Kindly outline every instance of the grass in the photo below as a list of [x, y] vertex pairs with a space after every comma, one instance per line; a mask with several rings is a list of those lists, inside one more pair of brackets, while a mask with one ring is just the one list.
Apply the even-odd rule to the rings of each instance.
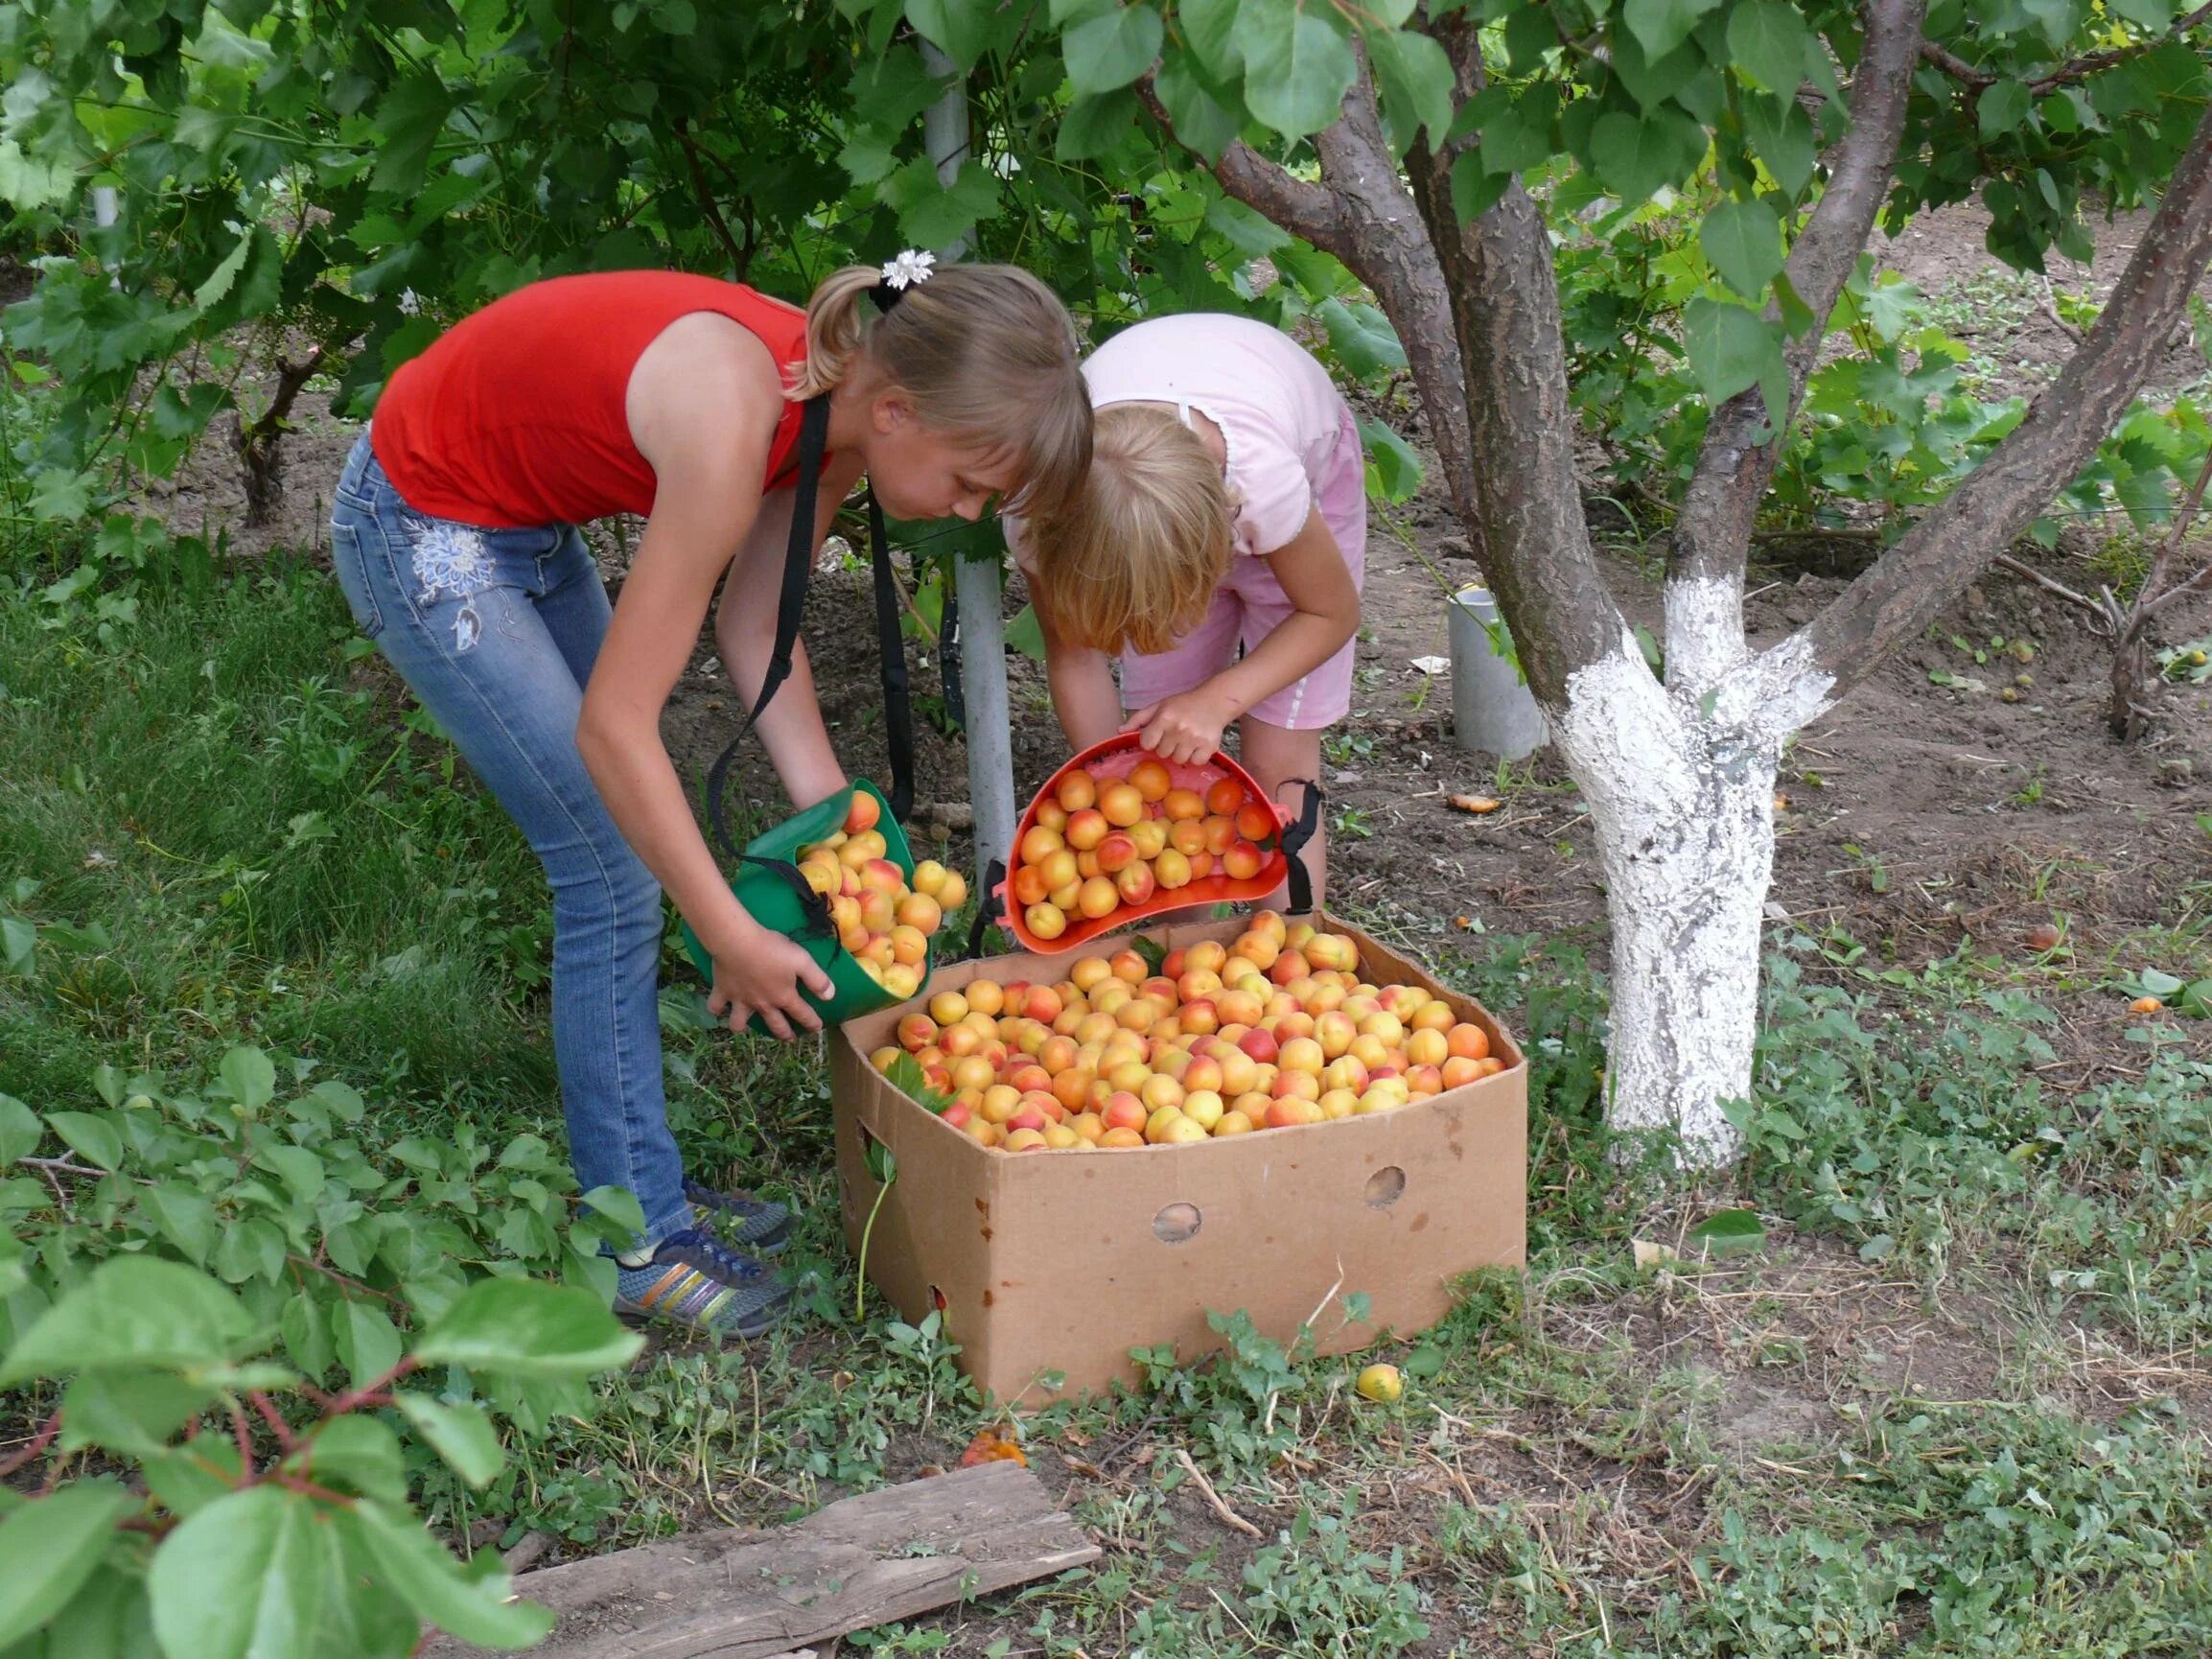
[[[1095, 1571], [847, 1641], [852, 1651], [1153, 1655], [1476, 1653], [1742, 1655], [2201, 1653], [2212, 1631], [2204, 1350], [2212, 1336], [2212, 1077], [2200, 1026], [2136, 1024], [2085, 1072], [2062, 1013], [2147, 960], [2192, 978], [2212, 970], [2204, 886], [2179, 885], [2154, 927], [2092, 952], [1866, 952], [1846, 937], [1776, 934], [1744, 1164], [1708, 1180], [1618, 1160], [1602, 1133], [1603, 981], [1575, 947], [1387, 910], [1362, 919], [1504, 1014], [1532, 1052], [1530, 1270], [1473, 1279], [1445, 1325], [1389, 1353], [1416, 1376], [1395, 1407], [1358, 1400], [1344, 1361], [1314, 1361], [1221, 1309], [1233, 1363], [1191, 1368], [1155, 1355], [1142, 1389], [1022, 1419], [1033, 1458], [1107, 1552]], [[99, 1063], [202, 1076], [240, 1040], [311, 1060], [383, 1102], [375, 1132], [561, 1133], [544, 1020], [545, 904], [535, 866], [509, 825], [361, 653], [334, 591], [310, 572], [275, 568], [174, 589], [147, 579], [123, 626], [45, 599], [52, 572], [28, 559], [0, 603], [0, 914], [36, 945], [0, 976], [0, 1088], [47, 1109], [85, 1104]], [[810, 1318], [764, 1344], [713, 1351], [669, 1343], [477, 1493], [418, 1471], [435, 1523], [481, 1548], [547, 1530], [569, 1551], [602, 1550], [712, 1523], [764, 1524], [950, 1460], [994, 1415], [965, 1387], [943, 1332], [852, 1310], [851, 1265], [837, 1236], [826, 1081], [817, 1050], [732, 1041], [689, 1017], [696, 1001], [670, 964], [671, 1116], [687, 1156], [710, 1176], [739, 1167], [805, 1211], [793, 1259]], [[1688, 1240], [1697, 1221], [1740, 1204], [1763, 1219], [1763, 1250], [1708, 1261]], [[2087, 874], [2040, 868], [2016, 884], [2072, 900]], [[1260, 1536], [1224, 1526], [1177, 1452]], [[1636, 1240], [1676, 1252], [1640, 1267]]]

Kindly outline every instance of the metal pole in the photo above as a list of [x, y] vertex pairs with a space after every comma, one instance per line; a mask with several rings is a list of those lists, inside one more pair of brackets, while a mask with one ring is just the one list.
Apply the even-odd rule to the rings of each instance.
[[[997, 562], [955, 557], [952, 562], [958, 612], [958, 644], [974, 832], [976, 892], [983, 894], [985, 875], [993, 859], [1006, 860], [1013, 847], [1015, 814], [1003, 618], [1003, 569]], [[924, 66], [933, 77], [956, 77], [951, 88], [923, 114], [925, 146], [943, 183], [949, 186], [968, 153], [971, 134], [965, 82], [950, 59], [926, 40], [921, 46]], [[965, 237], [937, 251], [948, 261], [967, 251]]]

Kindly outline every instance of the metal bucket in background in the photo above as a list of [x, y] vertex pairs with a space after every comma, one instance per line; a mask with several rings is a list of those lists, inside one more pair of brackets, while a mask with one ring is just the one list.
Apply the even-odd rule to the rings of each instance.
[[1462, 750], [1495, 755], [1505, 759], [1519, 759], [1549, 740], [1544, 716], [1511, 656], [1500, 652], [1492, 641], [1491, 626], [1503, 627], [1495, 599], [1487, 589], [1476, 584], [1457, 592], [1448, 605], [1455, 742]]

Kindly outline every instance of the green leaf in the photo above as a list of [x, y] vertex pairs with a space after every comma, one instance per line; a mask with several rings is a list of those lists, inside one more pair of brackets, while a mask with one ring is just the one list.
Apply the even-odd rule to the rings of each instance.
[[249, 1045], [238, 1045], [225, 1054], [220, 1065], [220, 1077], [234, 1100], [249, 1115], [259, 1111], [273, 1096], [275, 1076], [273, 1064], [264, 1051]]
[[77, 179], [74, 169], [63, 160], [29, 157], [13, 138], [0, 142], [0, 197], [21, 214], [68, 201], [75, 194]]
[[64, 1394], [61, 1446], [66, 1451], [93, 1445], [139, 1459], [160, 1452], [179, 1429], [216, 1397], [210, 1389], [162, 1372], [91, 1372], [73, 1378]]
[[1289, 245], [1292, 240], [1290, 235], [1255, 210], [1232, 198], [1221, 197], [1209, 203], [1205, 217], [1206, 225], [1226, 239], [1236, 250], [1248, 258], [1265, 257]]
[[1688, 1235], [1689, 1241], [1702, 1245], [1715, 1256], [1753, 1251], [1764, 1247], [1766, 1236], [1756, 1211], [1737, 1208], [1719, 1211], [1691, 1228]]
[[395, 198], [407, 199], [422, 187], [433, 146], [454, 102], [436, 72], [426, 69], [397, 83], [381, 100], [375, 113], [377, 165], [371, 178], [371, 190]]
[[490, 1420], [476, 1404], [450, 1405], [424, 1394], [404, 1391], [395, 1395], [397, 1408], [418, 1434], [468, 1485], [478, 1490], [488, 1485], [503, 1468], [503, 1452]]
[[332, 1486], [402, 1507], [407, 1502], [407, 1474], [399, 1437], [388, 1424], [376, 1417], [357, 1413], [330, 1419], [306, 1441], [297, 1455], [303, 1473], [317, 1484]]
[[0, 1648], [22, 1640], [54, 1619], [103, 1564], [116, 1523], [140, 1507], [140, 1501], [112, 1481], [87, 1481], [73, 1484], [13, 1509], [0, 1525], [0, 1561], [7, 1565], [0, 1577]]
[[875, 184], [891, 172], [895, 165], [891, 139], [871, 131], [861, 131], [848, 141], [839, 153], [838, 159], [856, 187]]
[[1363, 36], [1380, 93], [1385, 136], [1394, 154], [1404, 155], [1426, 127], [1432, 144], [1440, 144], [1452, 122], [1455, 74], [1448, 55], [1436, 40], [1418, 31], [1367, 31]]
[[2107, 9], [2116, 14], [2146, 29], [2163, 30], [2170, 26], [2176, 10], [2176, 0], [2107, 0]]
[[2014, 79], [1997, 82], [1983, 89], [1975, 103], [1980, 134], [1985, 140], [1996, 138], [2014, 129], [2027, 116], [2033, 105], [2033, 94], [2025, 83]]
[[402, 1358], [403, 1343], [395, 1324], [379, 1307], [362, 1300], [348, 1300], [336, 1309], [333, 1332], [338, 1358], [347, 1368], [352, 1385], [358, 1389], [389, 1373]]
[[71, 1150], [87, 1162], [109, 1172], [121, 1167], [124, 1152], [121, 1135], [107, 1116], [70, 1111], [47, 1113], [47, 1122]]
[[295, 1145], [278, 1145], [269, 1148], [258, 1156], [254, 1162], [279, 1176], [297, 1201], [308, 1204], [320, 1196], [326, 1184], [326, 1175], [321, 1159], [305, 1148]]
[[218, 1276], [231, 1284], [243, 1284], [257, 1278], [273, 1284], [282, 1277], [286, 1254], [284, 1235], [272, 1222], [264, 1217], [254, 1216], [226, 1227], [219, 1234], [210, 1265]]
[[238, 1484], [242, 1473], [235, 1445], [225, 1437], [203, 1434], [188, 1446], [179, 1446], [141, 1457], [142, 1471], [151, 1495], [173, 1514], [181, 1520], [226, 1497]]
[[37, 932], [35, 925], [28, 920], [15, 917], [0, 917], [0, 961], [9, 972], [28, 977], [34, 966]]
[[1722, 0], [1627, 0], [1621, 16], [1650, 59], [1662, 58], [1688, 39], [1701, 17], [1715, 9]]
[[1363, 304], [1354, 307], [1333, 296], [1318, 307], [1316, 313], [1327, 332], [1333, 353], [1348, 371], [1362, 382], [1387, 372], [1404, 371], [1408, 359], [1392, 326], [1379, 309]]
[[1132, 131], [1139, 105], [1134, 93], [1126, 87], [1104, 95], [1077, 97], [1063, 114], [1055, 137], [1055, 158], [1069, 162], [1089, 160], [1106, 153]]
[[153, 1227], [197, 1266], [205, 1266], [218, 1241], [218, 1219], [215, 1204], [201, 1193], [179, 1182], [168, 1182], [140, 1190], [139, 1203]]
[[1362, 415], [1355, 416], [1367, 458], [1367, 493], [1395, 504], [1409, 500], [1419, 489], [1426, 473], [1417, 452], [1389, 424]]
[[20, 1158], [32, 1155], [42, 1141], [45, 1131], [38, 1118], [26, 1104], [11, 1095], [0, 1093], [0, 1165], [12, 1164]]
[[1044, 662], [1046, 653], [1040, 621], [1033, 604], [1025, 604], [1021, 611], [1005, 625], [1004, 640], [1007, 646], [1020, 653], [1033, 662]]
[[1727, 284], [1749, 299], [1760, 299], [1783, 265], [1780, 220], [1774, 209], [1762, 200], [1726, 199], [1708, 213], [1700, 231], [1700, 247]]
[[1401, 1368], [1406, 1375], [1423, 1381], [1432, 1380], [1442, 1372], [1445, 1363], [1445, 1355], [1435, 1347], [1424, 1346], [1413, 1351], [1406, 1360]]
[[1160, 50], [1164, 30], [1159, 14], [1149, 3], [1121, 7], [1070, 27], [1062, 36], [1061, 49], [1070, 83], [1079, 95], [1099, 95], [1129, 85], [1151, 68]]
[[507, 1601], [510, 1581], [503, 1570], [472, 1579], [411, 1516], [364, 1500], [341, 1518], [349, 1560], [364, 1556], [378, 1579], [406, 1601], [421, 1618], [466, 1643], [498, 1649], [519, 1649], [535, 1644], [551, 1630], [555, 1618], [550, 1610], [533, 1603]]
[[943, 250], [962, 237], [996, 205], [1000, 184], [995, 175], [975, 160], [963, 162], [950, 188], [940, 185], [934, 166], [926, 157], [917, 157], [892, 173], [877, 189], [878, 198], [896, 212], [901, 233], [914, 246]]
[[1675, 110], [1664, 109], [1642, 120], [1619, 111], [1600, 117], [1592, 130], [1591, 156], [1601, 180], [1625, 205], [1640, 205], [1661, 187], [1678, 184], [1703, 160], [1709, 140], [1703, 127]]
[[252, 1344], [253, 1325], [234, 1296], [202, 1274], [182, 1265], [153, 1257], [133, 1255], [107, 1259], [42, 1314], [0, 1364], [0, 1385], [117, 1367], [186, 1369], [223, 1364], [241, 1356]]
[[1716, 405], [1758, 383], [1781, 364], [1781, 328], [1746, 307], [1699, 296], [1690, 300], [1685, 310], [1686, 346], [1691, 366], [1709, 402]]
[[287, 1301], [280, 1319], [280, 1334], [285, 1349], [298, 1368], [310, 1381], [320, 1384], [336, 1362], [336, 1348], [326, 1304], [304, 1295], [295, 1295]]
[[1235, 22], [1235, 37], [1245, 57], [1245, 96], [1247, 108], [1257, 120], [1289, 138], [1306, 137], [1339, 120], [1341, 100], [1357, 75], [1357, 61], [1348, 37], [1307, 0], [1243, 0]]
[[147, 1577], [156, 1635], [173, 1659], [269, 1659], [323, 1651], [320, 1628], [325, 1595], [343, 1583], [331, 1546], [330, 1508], [271, 1483], [232, 1492], [197, 1510], [170, 1532], [152, 1557]]
[[205, 312], [218, 303], [227, 294], [244, 266], [253, 245], [253, 228], [249, 225], [242, 234], [230, 252], [219, 263], [194, 292], [194, 304], [198, 311]]
[[493, 1279], [476, 1282], [426, 1331], [414, 1347], [415, 1357], [426, 1364], [454, 1364], [495, 1374], [529, 1377], [582, 1377], [626, 1365], [642, 1346], [642, 1338], [625, 1330], [608, 1310], [584, 1292], [536, 1281]]
[[905, 0], [905, 16], [918, 34], [943, 51], [963, 73], [972, 69], [990, 43], [991, 21], [990, 0]]
[[1192, 54], [1170, 49], [1156, 79], [1154, 88], [1173, 124], [1177, 141], [1212, 164], [1217, 160], [1238, 134], [1238, 118], [1210, 92], [1191, 65]]
[[1770, 92], [1792, 99], [1805, 76], [1812, 37], [1793, 5], [1777, 0], [1757, 0], [1738, 7], [1729, 17], [1725, 42], [1734, 66]]
[[641, 1204], [627, 1189], [617, 1186], [603, 1185], [589, 1190], [579, 1201], [583, 1207], [601, 1216], [634, 1235], [643, 1234], [646, 1224]]
[[1176, 9], [1178, 28], [1202, 65], [1222, 81], [1233, 83], [1244, 72], [1246, 59], [1236, 31], [1241, 0], [1186, 0]]
[[1797, 103], [1751, 92], [1741, 100], [1744, 133], [1753, 151], [1781, 187], [1793, 200], [1801, 195], [1812, 176], [1816, 155], [1816, 144], [1810, 118]]
[[1461, 152], [1454, 161], [1452, 173], [1452, 196], [1455, 214], [1462, 222], [1471, 222], [1496, 204], [1511, 183], [1513, 175], [1508, 172], [1488, 170], [1479, 148]]
[[2184, 989], [2186, 982], [2173, 974], [2157, 969], [2145, 968], [2139, 975], [2139, 984], [2143, 993], [2162, 998], [2171, 996]]

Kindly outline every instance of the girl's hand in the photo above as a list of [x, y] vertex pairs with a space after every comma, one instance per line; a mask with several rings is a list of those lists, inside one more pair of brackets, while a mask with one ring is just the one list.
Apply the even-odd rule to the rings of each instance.
[[1227, 697], [1208, 685], [1195, 690], [1159, 701], [1129, 715], [1121, 729], [1139, 732], [1141, 745], [1165, 760], [1196, 765], [1210, 760], [1220, 749], [1223, 731], [1237, 712]]
[[795, 942], [757, 925], [727, 947], [714, 949], [714, 985], [708, 1001], [709, 1013], [738, 1033], [757, 1011], [771, 1034], [780, 1040], [791, 1040], [795, 1026], [808, 1033], [822, 1030], [820, 1016], [801, 995], [801, 985], [826, 1000], [835, 990], [825, 970]]

